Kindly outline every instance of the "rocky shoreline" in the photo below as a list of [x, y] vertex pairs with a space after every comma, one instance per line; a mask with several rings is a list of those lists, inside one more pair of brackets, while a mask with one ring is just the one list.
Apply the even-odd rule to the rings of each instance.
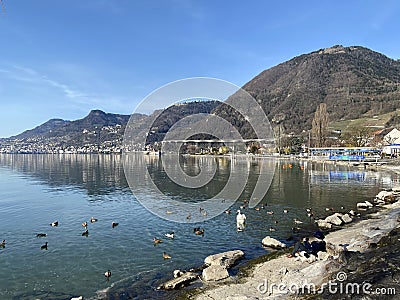
[[[393, 192], [383, 191], [374, 199], [372, 209], [360, 205], [358, 209], [365, 212], [363, 218], [350, 224], [342, 221], [343, 227], [334, 226], [335, 230], [331, 231], [326, 235], [327, 253], [322, 253], [312, 260], [300, 257], [291, 259], [287, 257], [288, 249], [284, 248], [248, 262], [245, 266], [241, 268], [237, 276], [229, 276], [227, 271], [242, 255], [235, 257], [232, 261], [227, 258], [226, 253], [218, 254], [219, 260], [214, 260], [214, 268], [209, 256], [205, 261], [205, 265], [194, 273], [190, 274], [190, 280], [183, 282], [180, 286], [188, 285], [195, 280], [200, 280], [202, 285], [196, 284], [195, 288], [183, 290], [176, 295], [176, 299], [195, 299], [199, 300], [222, 299], [229, 299], [234, 300], [245, 299], [310, 298], [314, 299], [329, 298], [338, 294], [339, 298], [374, 299], [383, 297], [370, 290], [379, 288], [386, 289], [393, 300], [393, 293], [400, 294], [400, 288], [397, 288], [400, 278], [399, 268], [400, 246], [399, 224], [400, 218], [400, 191], [396, 188]], [[368, 284], [371, 289], [365, 293], [350, 294], [343, 291], [328, 290], [333, 287], [362, 288]], [[227, 276], [215, 277], [205, 274], [206, 269], [220, 271]], [[169, 281], [160, 287], [164, 288]], [[344, 216], [337, 216], [340, 220]], [[226, 258], [230, 262], [225, 264]]]

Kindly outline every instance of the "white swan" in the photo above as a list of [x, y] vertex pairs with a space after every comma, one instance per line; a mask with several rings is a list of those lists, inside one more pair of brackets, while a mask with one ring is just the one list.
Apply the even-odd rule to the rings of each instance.
[[237, 229], [238, 231], [242, 231], [243, 230], [245, 226], [246, 218], [245, 214], [242, 214], [240, 210], [237, 210], [237, 214], [236, 218], [237, 224]]

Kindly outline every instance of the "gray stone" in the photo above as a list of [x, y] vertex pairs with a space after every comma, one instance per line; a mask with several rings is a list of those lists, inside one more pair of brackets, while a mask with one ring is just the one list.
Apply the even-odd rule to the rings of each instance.
[[324, 260], [324, 261], [328, 259], [329, 258], [329, 254], [327, 252], [319, 251], [317, 255], [318, 255], [318, 260]]
[[316, 220], [317, 226], [322, 229], [330, 229], [332, 228], [332, 224], [325, 221], [326, 220], [318, 219], [320, 220]]
[[382, 191], [380, 192], [376, 195], [376, 199], [377, 198], [381, 200], [385, 200], [386, 197], [390, 197], [394, 195], [392, 194], [394, 193], [386, 191]]
[[341, 219], [342, 219], [344, 223], [350, 223], [354, 220], [348, 215], [350, 214], [345, 214], [343, 215], [342, 215]]
[[172, 279], [162, 284], [158, 287], [158, 289], [162, 289], [169, 290], [175, 289], [180, 287], [197, 279], [199, 275], [196, 273], [191, 272], [187, 272], [185, 273], [184, 273], [179, 277]]
[[357, 208], [360, 209], [367, 209], [368, 207], [368, 205], [364, 202], [361, 202], [357, 203]]
[[373, 206], [373, 204], [368, 201], [365, 201], [365, 204], [370, 208], [374, 207]]
[[216, 281], [224, 279], [229, 277], [228, 271], [227, 271], [226, 267], [224, 267], [220, 265], [210, 265], [210, 266], [204, 269], [202, 273], [203, 280], [208, 281]]
[[269, 236], [266, 236], [262, 241], [262, 245], [276, 249], [280, 249], [288, 247], [283, 243]]
[[240, 250], [231, 250], [233, 251], [229, 251], [217, 254], [211, 255], [205, 258], [204, 262], [208, 265], [219, 265], [228, 268], [235, 264], [237, 260], [243, 257], [244, 256], [244, 252]]
[[397, 187], [393, 187], [392, 190], [392, 191], [396, 193], [400, 192], [400, 188], [398, 185]]
[[342, 218], [341, 220], [342, 215], [338, 213], [336, 213], [332, 215], [325, 218], [325, 221], [334, 225], [335, 225], [339, 226], [343, 224]]

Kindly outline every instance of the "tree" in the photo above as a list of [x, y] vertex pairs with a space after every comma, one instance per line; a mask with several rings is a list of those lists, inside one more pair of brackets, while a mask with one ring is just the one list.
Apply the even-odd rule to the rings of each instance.
[[369, 128], [359, 125], [355, 125], [348, 128], [348, 129], [344, 135], [344, 139], [347, 146], [358, 147], [362, 147], [367, 146], [373, 137], [373, 133], [371, 128]]
[[328, 120], [328, 113], [326, 109], [326, 103], [321, 103], [317, 109], [315, 113], [314, 118], [312, 122], [312, 134], [315, 142], [315, 146], [317, 147], [321, 147], [325, 146], [327, 132]]

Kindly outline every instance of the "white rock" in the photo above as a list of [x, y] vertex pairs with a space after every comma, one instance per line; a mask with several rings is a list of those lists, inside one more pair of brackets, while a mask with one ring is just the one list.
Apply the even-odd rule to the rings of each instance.
[[329, 258], [329, 254], [327, 252], [319, 251], [318, 254], [318, 260], [327, 260]]
[[273, 248], [277, 249], [286, 248], [287, 246], [283, 243], [269, 236], [266, 236], [262, 241], [262, 245]]
[[316, 220], [317, 226], [322, 229], [330, 229], [332, 228], [332, 224], [325, 221], [326, 220], [318, 219], [320, 220]]
[[353, 219], [348, 215], [350, 214], [346, 214], [342, 215], [341, 219], [342, 219], [344, 223], [349, 223], [353, 221]]
[[334, 225], [335, 225], [339, 226], [343, 224], [342, 218], [341, 220], [342, 215], [338, 213], [336, 213], [332, 215], [325, 218], [325, 221]]
[[396, 187], [394, 187], [393, 186], [392, 191], [396, 193], [400, 192], [400, 186]]
[[204, 262], [208, 265], [219, 265], [228, 268], [235, 264], [236, 261], [244, 256], [244, 252], [240, 250], [231, 250], [233, 251], [229, 251], [217, 254], [211, 255], [205, 258]]
[[310, 255], [308, 259], [307, 258], [308, 263], [312, 263], [316, 261], [317, 259], [318, 258], [314, 255]]
[[361, 202], [357, 203], [357, 208], [360, 209], [367, 209], [368, 207], [368, 205], [364, 202]]
[[208, 281], [216, 281], [224, 279], [230, 277], [226, 268], [220, 265], [210, 265], [210, 266], [204, 269], [202, 273], [203, 280]]
[[373, 206], [373, 204], [371, 202], [367, 201], [365, 201], [365, 204], [370, 208], [374, 207]]
[[163, 289], [170, 290], [181, 287], [181, 286], [186, 284], [197, 279], [199, 275], [197, 273], [191, 272], [186, 272], [179, 277], [172, 279], [162, 284], [157, 288], [159, 289]]
[[376, 195], [376, 199], [377, 197], [378, 199], [383, 200], [387, 197], [393, 196], [392, 195], [393, 193], [386, 191], [382, 191], [380, 192]]

